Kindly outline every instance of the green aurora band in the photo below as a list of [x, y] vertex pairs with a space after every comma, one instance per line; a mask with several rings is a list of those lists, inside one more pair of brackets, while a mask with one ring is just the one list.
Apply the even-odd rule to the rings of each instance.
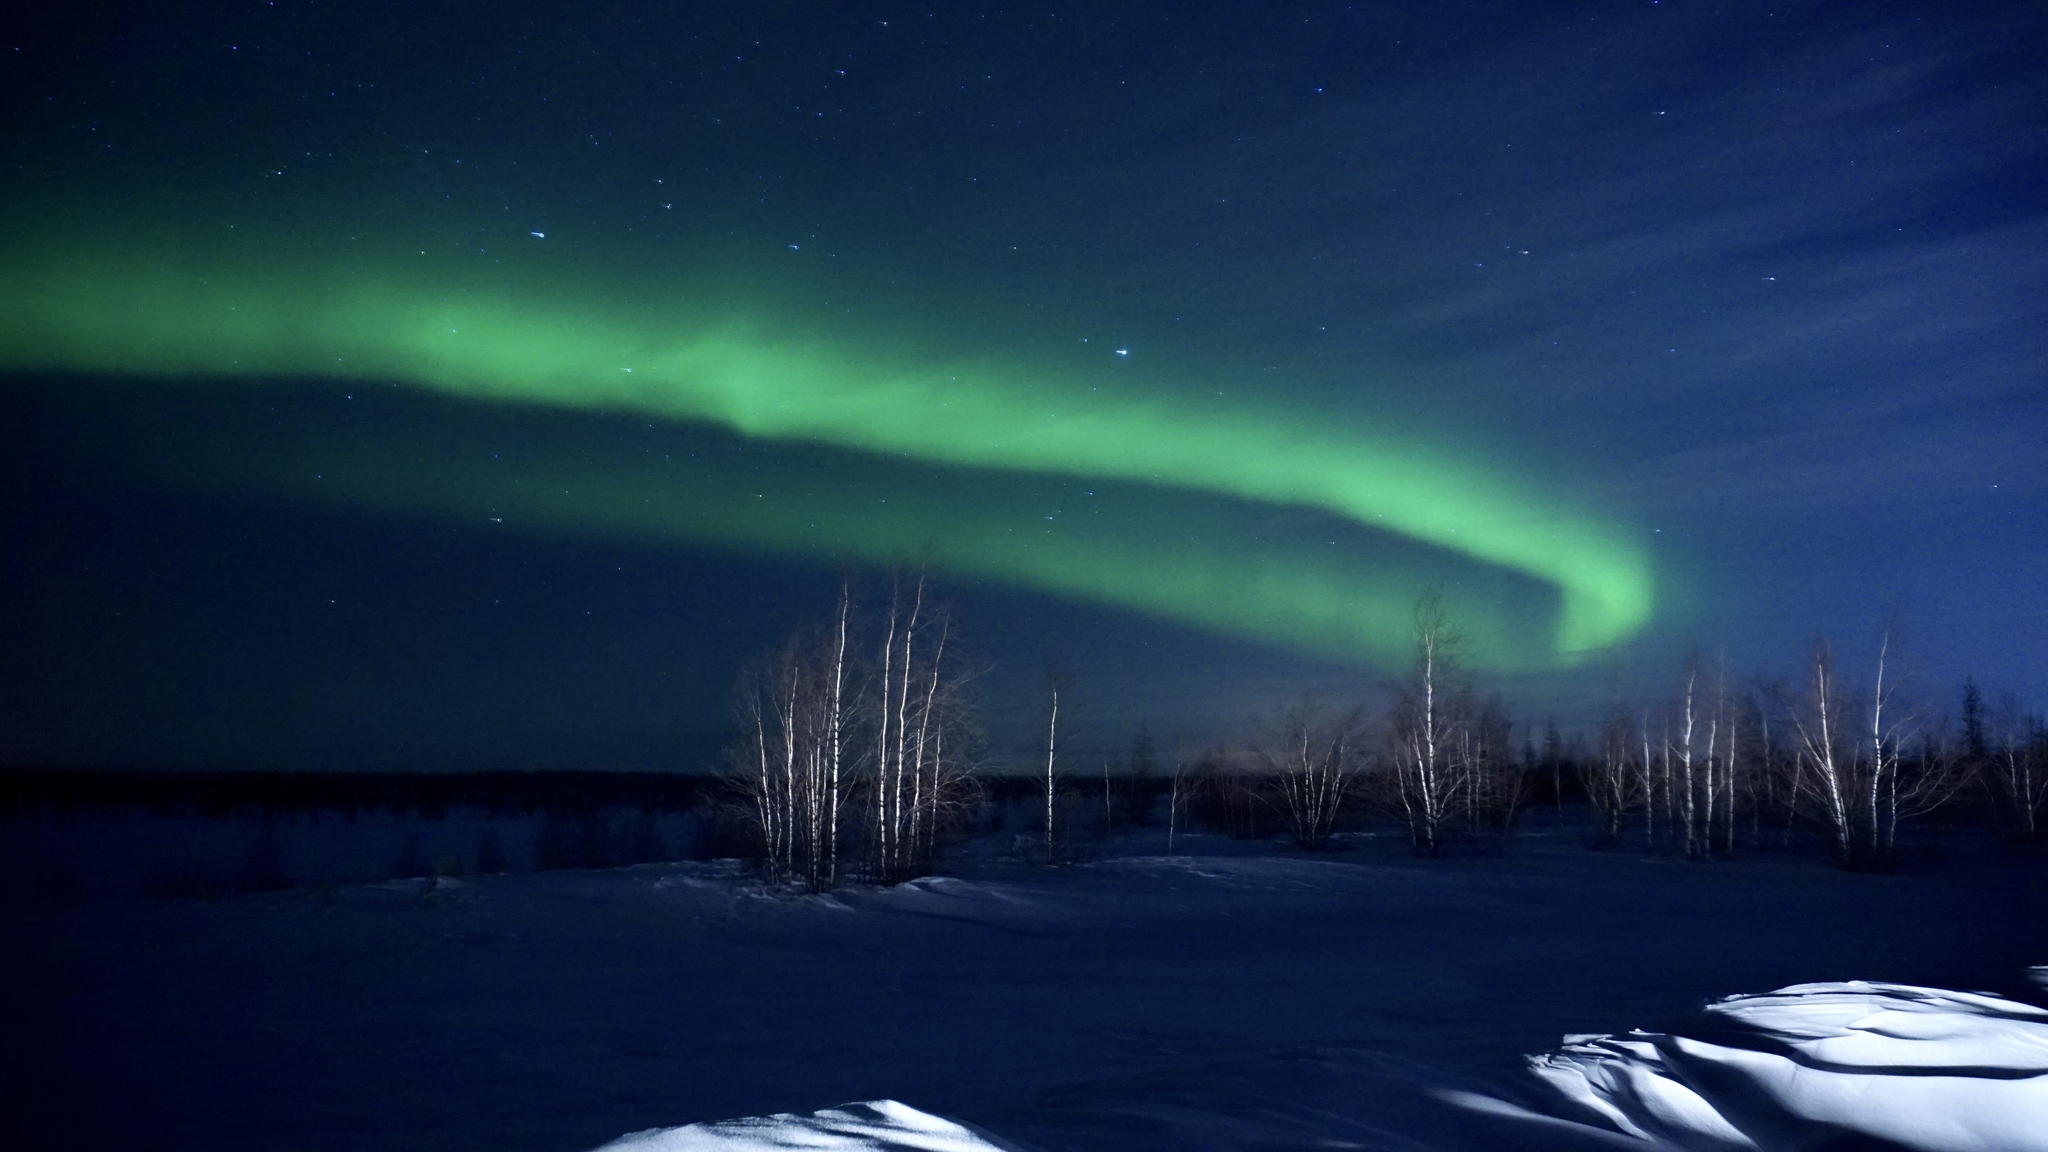
[[[897, 353], [818, 336], [787, 338], [676, 303], [677, 295], [570, 289], [560, 277], [452, 274], [433, 262], [338, 260], [195, 261], [160, 248], [26, 250], [16, 245], [0, 261], [0, 368], [194, 380], [326, 377], [397, 382], [470, 400], [652, 416], [722, 426], [752, 439], [817, 443], [963, 468], [1104, 478], [1213, 493], [1264, 504], [1308, 506], [1548, 583], [1560, 598], [1549, 657], [1566, 661], [1626, 639], [1649, 619], [1653, 596], [1648, 560], [1624, 530], [1530, 494], [1522, 484], [1417, 445], [1379, 441], [1277, 411], [1096, 391], [1072, 368]], [[1370, 573], [1254, 571], [1258, 558], [1206, 552], [1149, 562], [1108, 541], [1019, 553], [936, 507], [917, 531], [945, 565], [1329, 654], [1398, 652], [1416, 587], [1391, 588]], [[670, 512], [658, 524], [750, 546], [896, 562], [913, 548], [910, 529], [799, 533], [774, 517]], [[356, 498], [381, 506], [452, 512], [473, 502], [428, 490], [391, 491], [404, 468]], [[624, 488], [573, 512], [606, 532], [629, 527], [611, 508], [654, 501]], [[1491, 663], [1533, 664], [1497, 651]], [[541, 519], [560, 523], [572, 510], [556, 508]]]
[[[358, 386], [351, 402], [280, 385], [260, 398], [224, 403], [187, 391], [108, 395], [69, 418], [150, 476], [205, 490], [368, 509], [399, 517], [428, 513], [457, 522], [531, 533], [611, 538], [630, 544], [711, 540], [771, 551], [916, 562], [1101, 603], [1141, 606], [1156, 615], [1347, 660], [1364, 653], [1399, 662], [1408, 638], [1399, 631], [1415, 593], [1446, 575], [1442, 552], [1317, 515], [1179, 490], [1089, 480], [1086, 494], [1074, 482], [906, 462], [815, 446], [780, 446], [765, 452], [702, 425], [657, 425], [620, 417], [549, 414]], [[1547, 649], [1554, 590], [1504, 568], [1456, 564], [1460, 624], [1472, 658], [1490, 668], [1524, 667]]]

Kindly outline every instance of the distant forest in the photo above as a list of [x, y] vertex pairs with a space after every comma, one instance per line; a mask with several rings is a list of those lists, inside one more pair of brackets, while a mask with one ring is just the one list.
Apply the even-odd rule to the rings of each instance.
[[[1841, 669], [1826, 643], [1817, 640], [1798, 682], [1741, 680], [1697, 655], [1683, 662], [1663, 699], [1615, 702], [1594, 733], [1515, 722], [1509, 702], [1480, 690], [1458, 661], [1459, 633], [1442, 600], [1424, 595], [1414, 609], [1414, 657], [1378, 708], [1305, 700], [1267, 716], [1236, 742], [1164, 764], [1142, 728], [1121, 751], [1076, 751], [1062, 742], [1062, 677], [1047, 674], [1042, 744], [1024, 759], [990, 757], [981, 735], [975, 671], [962, 665], [947, 604], [915, 573], [856, 596], [849, 579], [826, 618], [804, 625], [746, 669], [736, 694], [739, 736], [717, 774], [596, 772], [360, 773], [29, 770], [0, 771], [0, 815], [131, 810], [212, 817], [379, 811], [434, 819], [451, 812], [585, 818], [601, 812], [696, 813], [705, 832], [689, 854], [742, 855], [774, 882], [818, 890], [846, 882], [889, 882], [930, 871], [950, 848], [970, 837], [1008, 834], [1014, 849], [1053, 863], [1085, 858], [1120, 834], [1156, 829], [1168, 853], [1191, 830], [1327, 850], [1354, 833], [1395, 829], [1417, 856], [1504, 852], [1533, 812], [1574, 831], [1588, 848], [1647, 850], [1703, 860], [1748, 852], [1822, 848], [1843, 868], [1889, 870], [1941, 831], [1975, 827], [2022, 851], [2048, 846], [2048, 726], [2008, 695], [1992, 705], [1972, 680], [1954, 696], [1954, 713], [1901, 693], [1884, 648], [1859, 676]], [[600, 853], [540, 854], [565, 865], [611, 858]]]

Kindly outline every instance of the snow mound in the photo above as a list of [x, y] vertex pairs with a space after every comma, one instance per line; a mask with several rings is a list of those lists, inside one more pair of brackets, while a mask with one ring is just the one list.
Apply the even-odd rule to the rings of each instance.
[[1728, 997], [1707, 1007], [1710, 1039], [1637, 1032], [1624, 1036], [1576, 1036], [1555, 1054], [1531, 1058], [1531, 1069], [1572, 1104], [1639, 1138], [1704, 1150], [1813, 1147], [1820, 1132], [1928, 1152], [2048, 1152], [2048, 1011], [1987, 995], [1882, 983], [1848, 982], [1794, 985], [1769, 994]]
[[1187, 1152], [1270, 1152], [1277, 1149], [1346, 1148], [1371, 1152], [1618, 1152], [1643, 1147], [1691, 1152], [1812, 1152], [1817, 1149], [1875, 1148], [1921, 1152], [2048, 1152], [2048, 1010], [1988, 995], [1895, 984], [1850, 982], [1794, 985], [1769, 994], [1732, 996], [1709, 1005], [1697, 1034], [1568, 1035], [1560, 1051], [1528, 1061], [1540, 1085], [1499, 1082], [1376, 1052], [1315, 1048], [1063, 1086], [1039, 1092], [1036, 1104], [973, 1117], [998, 1135], [892, 1101], [638, 1132], [607, 1145], [599, 1152], [769, 1152], [787, 1149], [890, 1152]]
[[962, 1125], [889, 1099], [800, 1114], [783, 1114], [631, 1133], [603, 1146], [598, 1152], [770, 1152], [789, 1149], [833, 1150], [839, 1152], [1009, 1152], [1008, 1148]]

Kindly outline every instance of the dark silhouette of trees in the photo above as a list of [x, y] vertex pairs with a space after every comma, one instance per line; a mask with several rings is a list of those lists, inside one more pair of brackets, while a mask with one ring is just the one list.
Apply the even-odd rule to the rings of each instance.
[[2038, 715], [2023, 713], [2014, 694], [2005, 693], [1992, 720], [1991, 730], [1979, 767], [1996, 812], [2008, 835], [2017, 843], [2036, 848], [2048, 839], [2048, 733]]
[[1986, 757], [1988, 749], [1982, 694], [1973, 676], [1966, 676], [1963, 687], [1961, 706], [1961, 717], [1966, 755], [1973, 761], [1980, 761]]

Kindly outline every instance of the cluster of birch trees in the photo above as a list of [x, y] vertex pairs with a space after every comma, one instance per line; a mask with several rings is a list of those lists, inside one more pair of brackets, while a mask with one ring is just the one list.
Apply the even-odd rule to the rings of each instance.
[[1282, 711], [1248, 747], [1248, 771], [1230, 772], [1219, 757], [1185, 789], [1175, 777], [1175, 817], [1183, 795], [1202, 798], [1240, 832], [1253, 805], [1279, 818], [1303, 848], [1327, 847], [1341, 809], [1358, 804], [1391, 814], [1403, 824], [1416, 854], [1437, 856], [1452, 842], [1504, 844], [1538, 787], [1547, 782], [1562, 809], [1567, 765], [1583, 789], [1600, 845], [1636, 844], [1697, 859], [1731, 855], [1743, 846], [1783, 846], [1817, 832], [1844, 868], [1886, 867], [1898, 857], [1902, 822], [1973, 802], [1988, 808], [2010, 839], [2032, 846], [2048, 845], [2048, 729], [2009, 699], [1988, 713], [1972, 683], [1966, 691], [1961, 733], [1902, 696], [1888, 637], [1860, 676], [1845, 675], [1827, 642], [1815, 641], [1797, 683], [1740, 683], [1696, 654], [1686, 661], [1669, 700], [1645, 707], [1615, 704], [1594, 744], [1548, 732], [1541, 752], [1527, 739], [1517, 751], [1508, 712], [1497, 696], [1480, 695], [1459, 665], [1459, 635], [1441, 599], [1427, 594], [1415, 606], [1413, 664], [1391, 686], [1393, 706], [1374, 723], [1363, 708], [1338, 713], [1307, 702]]
[[[1751, 817], [1751, 841], [1761, 835], [1761, 812], [1775, 802], [1790, 820], [1798, 814], [1796, 778], [1764, 774], [1760, 769], [1772, 765], [1771, 718], [1758, 699], [1730, 691], [1725, 675], [1706, 676], [1697, 657], [1689, 658], [1676, 699], [1665, 705], [1633, 710], [1617, 702], [1601, 731], [1598, 753], [1579, 760], [1579, 774], [1597, 823], [1600, 844], [1622, 845], [1638, 822], [1646, 847], [1670, 847], [1692, 858], [1735, 852], [1739, 799]], [[1814, 728], [1826, 738], [1839, 736], [1839, 708], [1831, 720]], [[1780, 731], [1795, 727], [1788, 719]]]
[[2015, 841], [2033, 847], [2048, 846], [2048, 728], [2038, 714], [2022, 712], [2014, 695], [2006, 692], [1998, 708], [1987, 717], [1975, 680], [1968, 680], [1964, 690], [1962, 738], [1964, 753], [2008, 834]]
[[1468, 833], [1505, 839], [1531, 793], [1531, 777], [1511, 747], [1511, 722], [1499, 696], [1479, 696], [1458, 662], [1459, 635], [1442, 600], [1432, 593], [1421, 598], [1415, 609], [1415, 656], [1407, 676], [1394, 685], [1395, 699], [1388, 726], [1384, 791], [1401, 815], [1417, 854], [1440, 855], [1448, 836]]
[[888, 883], [925, 872], [971, 788], [970, 771], [979, 740], [966, 690], [970, 678], [949, 645], [953, 639], [950, 610], [934, 601], [923, 575], [890, 578], [886, 596], [865, 605], [845, 581], [830, 619], [794, 633], [772, 657], [749, 668], [742, 679], [738, 702], [743, 735], [729, 753], [729, 776], [748, 802], [769, 879], [824, 891], [849, 878]]
[[1363, 706], [1338, 711], [1311, 699], [1281, 710], [1247, 746], [1247, 771], [1231, 772], [1219, 756], [1184, 787], [1179, 772], [1173, 781], [1170, 829], [1177, 824], [1184, 798], [1224, 810], [1231, 825], [1241, 831], [1256, 828], [1255, 808], [1277, 813], [1296, 845], [1313, 850], [1327, 848], [1341, 812], [1362, 805], [1394, 814], [1403, 824], [1417, 854], [1436, 856], [1453, 840], [1499, 843], [1508, 835], [1533, 791], [1531, 775], [1511, 744], [1512, 723], [1499, 696], [1482, 696], [1462, 669], [1458, 655], [1460, 638], [1441, 599], [1429, 594], [1415, 607], [1415, 659], [1406, 674], [1392, 683], [1392, 708], [1377, 719]]
[[[2008, 700], [1989, 713], [1972, 683], [1966, 692], [1960, 733], [1905, 701], [1886, 641], [1860, 676], [1844, 674], [1828, 644], [1817, 640], [1796, 684], [1740, 682], [1696, 655], [1686, 660], [1669, 699], [1649, 706], [1615, 704], [1594, 742], [1548, 733], [1541, 756], [1526, 739], [1518, 755], [1507, 710], [1498, 696], [1481, 695], [1459, 664], [1460, 637], [1441, 598], [1427, 594], [1415, 605], [1413, 663], [1390, 684], [1392, 707], [1379, 714], [1304, 701], [1274, 714], [1236, 756], [1213, 755], [1198, 770], [1176, 769], [1168, 793], [1168, 851], [1186, 808], [1199, 803], [1240, 835], [1276, 818], [1301, 848], [1327, 848], [1345, 811], [1366, 806], [1399, 820], [1416, 854], [1434, 857], [1456, 842], [1504, 845], [1543, 780], [1562, 808], [1567, 764], [1584, 793], [1599, 845], [1638, 845], [1702, 860], [1819, 833], [1845, 868], [1883, 867], [1898, 856], [1901, 824], [1962, 799], [1984, 803], [2013, 840], [2048, 846], [2048, 729]], [[919, 575], [890, 577], [883, 592], [860, 598], [847, 581], [828, 619], [800, 630], [743, 676], [738, 705], [744, 734], [730, 751], [730, 778], [745, 797], [769, 878], [821, 891], [849, 879], [889, 883], [928, 871], [944, 839], [971, 807], [979, 741], [949, 612]], [[1059, 860], [1060, 680], [1053, 677], [1041, 764], [1045, 859]], [[1114, 819], [1107, 765], [1102, 783], [1104, 835]]]
[[1578, 759], [1579, 776], [1596, 817], [1599, 841], [1615, 846], [1632, 841], [1695, 858], [1735, 853], [1739, 840], [1755, 846], [1790, 843], [1803, 828], [1820, 831], [1838, 863], [1851, 868], [1884, 867], [1897, 857], [1901, 823], [1971, 798], [1985, 800], [2003, 828], [2022, 843], [2039, 844], [2048, 790], [2041, 768], [2048, 754], [2040, 723], [2009, 704], [1989, 737], [1973, 685], [1965, 697], [1963, 733], [1900, 698], [1887, 637], [1862, 678], [1845, 674], [1825, 640], [1814, 642], [1798, 683], [1732, 684], [1724, 671], [1709, 671], [1697, 655], [1686, 663], [1675, 696], [1660, 705], [1633, 708], [1616, 703], [1600, 735], [1598, 751]]

